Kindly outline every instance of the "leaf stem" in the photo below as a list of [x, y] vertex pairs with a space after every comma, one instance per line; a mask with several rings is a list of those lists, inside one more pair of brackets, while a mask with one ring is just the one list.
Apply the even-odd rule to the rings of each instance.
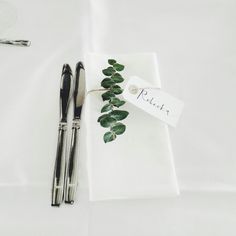
[[109, 89], [104, 89], [106, 88], [102, 89], [94, 89], [87, 92], [89, 93], [94, 92], [105, 91], [109, 91]]

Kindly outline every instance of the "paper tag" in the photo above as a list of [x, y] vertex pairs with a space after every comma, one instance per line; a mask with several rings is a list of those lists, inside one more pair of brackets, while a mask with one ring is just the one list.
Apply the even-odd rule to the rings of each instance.
[[156, 87], [148, 83], [139, 77], [135, 76], [131, 77], [126, 86], [123, 93], [124, 99], [148, 113], [168, 124], [175, 127], [177, 123], [183, 109], [184, 103], [178, 99]]

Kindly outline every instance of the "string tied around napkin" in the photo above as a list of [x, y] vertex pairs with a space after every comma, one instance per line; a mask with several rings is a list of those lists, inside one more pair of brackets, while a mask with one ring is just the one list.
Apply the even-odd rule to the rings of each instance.
[[[138, 87], [135, 85], [130, 85], [128, 89], [131, 94], [138, 94], [136, 93], [140, 90], [147, 89], [155, 89], [159, 90], [161, 88], [159, 87]], [[88, 91], [87, 90], [86, 96], [91, 93], [105, 91], [109, 91], [109, 89], [103, 88], [100, 88], [96, 89], [92, 89]]]

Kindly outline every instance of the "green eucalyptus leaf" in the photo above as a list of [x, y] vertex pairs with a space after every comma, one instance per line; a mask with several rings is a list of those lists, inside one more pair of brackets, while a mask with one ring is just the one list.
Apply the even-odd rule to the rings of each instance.
[[117, 123], [111, 127], [111, 131], [113, 131], [116, 135], [120, 135], [124, 133], [126, 129], [126, 126], [124, 124], [120, 123]]
[[101, 110], [102, 113], [105, 112], [112, 110], [113, 106], [112, 104], [107, 104], [103, 106]]
[[120, 98], [115, 97], [111, 98], [110, 103], [112, 103], [114, 106], [117, 102], [118, 103], [122, 100], [118, 99]]
[[117, 107], [119, 107], [125, 104], [125, 101], [120, 100], [119, 98], [113, 97], [112, 99], [111, 97], [110, 103]]
[[122, 120], [126, 118], [128, 116], [129, 112], [122, 110], [114, 110], [108, 114], [113, 118], [117, 120]]
[[107, 127], [111, 127], [116, 121], [116, 119], [110, 116], [104, 118], [103, 117], [100, 121], [101, 126], [107, 128]]
[[101, 86], [105, 88], [109, 88], [111, 86], [115, 84], [115, 82], [109, 78], [106, 78], [102, 80], [101, 85]]
[[102, 97], [103, 101], [107, 100], [111, 100], [109, 99], [116, 96], [115, 95], [113, 92], [109, 91], [108, 91], [104, 93], [103, 92]]
[[113, 87], [112, 85], [111, 92], [113, 92], [114, 94], [118, 94], [117, 95], [122, 93], [123, 91], [123, 89], [118, 85], [114, 85]]
[[112, 75], [111, 79], [116, 83], [120, 83], [124, 81], [123, 77], [118, 73], [116, 73]]
[[107, 76], [111, 76], [115, 71], [113, 67], [109, 67], [106, 69], [102, 70], [103, 74]]
[[113, 74], [111, 78], [116, 77], [121, 77], [122, 79], [122, 75], [119, 73], [117, 72]]
[[115, 67], [109, 66], [110, 67], [106, 68], [114, 73], [116, 72], [114, 68]]
[[113, 65], [114, 69], [118, 71], [122, 71], [124, 69], [124, 65], [123, 65], [116, 63], [114, 64]]
[[125, 101], [121, 101], [115, 105], [114, 106], [118, 107], [123, 106], [126, 102]]
[[116, 62], [116, 60], [112, 59], [108, 59], [108, 63], [111, 65], [115, 64]]
[[110, 117], [110, 115], [108, 114], [103, 114], [105, 115], [101, 115], [98, 119], [97, 122], [100, 122], [103, 118]]
[[121, 83], [125, 80], [121, 77], [115, 77], [111, 79], [116, 83]]
[[103, 139], [105, 143], [110, 142], [116, 139], [116, 134], [112, 132], [106, 132], [104, 135]]

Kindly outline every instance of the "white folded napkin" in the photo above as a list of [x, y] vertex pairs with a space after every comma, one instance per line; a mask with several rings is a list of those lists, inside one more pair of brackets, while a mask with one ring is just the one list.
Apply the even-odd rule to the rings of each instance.
[[[87, 161], [90, 197], [91, 201], [114, 199], [139, 198], [150, 198], [160, 196], [166, 196], [177, 195], [179, 192], [176, 178], [167, 125], [127, 102], [121, 109], [129, 111], [129, 116], [122, 122], [126, 125], [126, 129], [125, 133], [117, 137], [115, 141], [105, 144], [103, 140], [103, 134], [108, 131], [106, 128], [101, 127], [97, 120], [101, 114], [100, 110], [104, 104], [101, 97], [102, 91], [87, 93], [84, 115], [84, 119], [86, 124], [87, 137], [86, 141], [87, 145]], [[108, 66], [107, 60], [110, 58], [116, 59], [118, 63], [125, 65], [125, 70], [121, 72], [125, 80], [122, 86], [124, 86], [130, 76], [138, 76], [157, 87], [160, 87], [160, 81], [155, 53], [141, 53], [139, 54], [115, 55], [91, 54], [87, 54], [85, 58], [86, 80], [87, 91], [101, 88], [101, 80], [106, 77], [102, 74], [102, 70]]]

